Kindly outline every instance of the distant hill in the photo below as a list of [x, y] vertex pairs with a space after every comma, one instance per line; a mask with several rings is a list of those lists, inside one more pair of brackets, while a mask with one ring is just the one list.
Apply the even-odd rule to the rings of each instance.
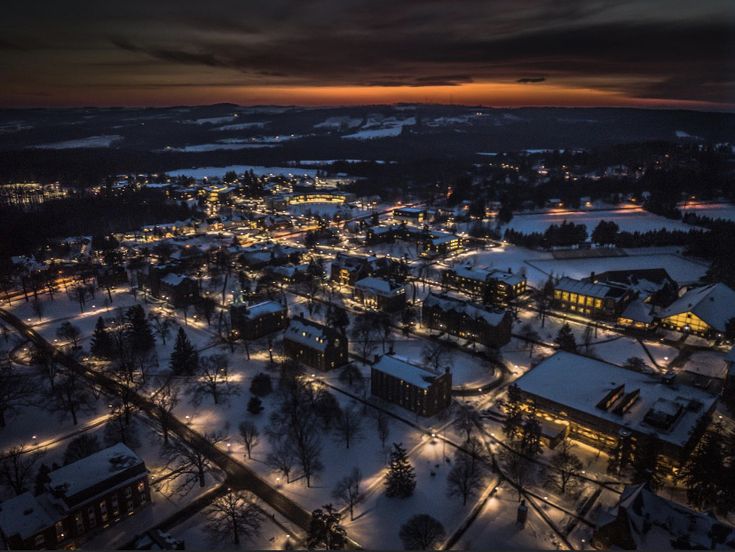
[[535, 108], [495, 109], [469, 106], [423, 105], [363, 106], [320, 108], [269, 106], [250, 107], [220, 104], [208, 106], [157, 108], [89, 108], [0, 110], [0, 182], [30, 173], [35, 167], [44, 174], [68, 164], [95, 161], [124, 172], [174, 169], [179, 167], [244, 163], [270, 164], [301, 160], [330, 159], [405, 160], [426, 158], [477, 159], [477, 154], [530, 149], [588, 149], [607, 145], [650, 141], [725, 142], [735, 143], [735, 114], [679, 110], [655, 110], [612, 108]]

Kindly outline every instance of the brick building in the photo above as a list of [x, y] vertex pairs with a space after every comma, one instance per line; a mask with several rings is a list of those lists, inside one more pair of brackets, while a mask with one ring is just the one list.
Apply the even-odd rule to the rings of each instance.
[[143, 461], [124, 444], [119, 443], [72, 463], [50, 472], [46, 492], [36, 497], [30, 491], [0, 503], [0, 533], [7, 549], [35, 549], [74, 548], [106, 528], [139, 511], [150, 502], [148, 471]]
[[347, 338], [334, 329], [306, 319], [302, 315], [292, 318], [284, 334], [284, 348], [286, 355], [310, 367], [325, 371], [332, 369], [347, 363], [348, 359], [348, 343]]
[[265, 301], [254, 305], [250, 305], [236, 300], [230, 307], [230, 313], [232, 329], [238, 332], [239, 336], [244, 339], [252, 340], [286, 328], [288, 324], [288, 314], [286, 306], [276, 301]]
[[387, 279], [372, 277], [367, 277], [356, 282], [354, 288], [354, 298], [366, 308], [374, 310], [380, 310], [388, 312], [393, 312], [398, 311], [404, 308], [406, 304], [406, 289], [404, 285], [395, 282]]
[[439, 295], [430, 293], [423, 302], [422, 309], [422, 324], [432, 330], [443, 332], [484, 345], [491, 348], [498, 348], [508, 343], [511, 338], [512, 318], [509, 312], [501, 310], [491, 310], [480, 307], [463, 300], [445, 294]]
[[438, 374], [411, 363], [404, 359], [391, 354], [387, 354], [380, 357], [371, 367], [371, 391], [372, 395], [405, 408], [422, 416], [432, 416], [446, 409], [451, 403], [452, 376], [450, 371]]
[[525, 292], [527, 288], [527, 281], [525, 276], [506, 271], [480, 266], [456, 265], [442, 273], [442, 283], [445, 288], [453, 289], [467, 294], [476, 299], [480, 300], [484, 303], [505, 307], [513, 300]]

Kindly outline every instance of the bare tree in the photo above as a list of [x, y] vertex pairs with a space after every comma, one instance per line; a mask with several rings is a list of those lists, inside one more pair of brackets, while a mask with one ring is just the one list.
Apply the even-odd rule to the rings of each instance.
[[380, 440], [382, 448], [385, 450], [386, 446], [386, 442], [388, 437], [390, 433], [390, 426], [389, 419], [386, 413], [381, 410], [377, 410], [375, 416], [377, 433]]
[[252, 450], [256, 447], [259, 442], [259, 432], [256, 425], [253, 422], [245, 420], [239, 424], [239, 431], [243, 441], [248, 459], [251, 459]]
[[79, 340], [81, 336], [81, 332], [78, 327], [72, 324], [68, 321], [64, 321], [59, 327], [56, 332], [57, 338], [63, 341], [70, 342], [75, 350], [78, 346]]
[[531, 461], [512, 450], [507, 449], [501, 452], [501, 459], [506, 470], [505, 474], [511, 483], [516, 488], [518, 495], [519, 502], [522, 497], [522, 493], [526, 483], [532, 474], [533, 468], [533, 464]]
[[36, 464], [44, 454], [43, 452], [29, 452], [23, 444], [12, 448], [5, 453], [0, 461], [0, 483], [14, 492], [16, 495], [20, 495], [27, 491], [34, 477], [35, 467]]
[[536, 342], [540, 340], [540, 336], [536, 331], [531, 324], [527, 323], [522, 326], [520, 331], [520, 335], [526, 340], [529, 351], [529, 358], [532, 357]]
[[352, 442], [361, 435], [362, 423], [361, 415], [357, 408], [349, 407], [341, 410], [335, 421], [335, 431], [345, 442], [346, 448], [349, 449]]
[[37, 297], [32, 300], [31, 307], [33, 312], [40, 321], [43, 317], [44, 311], [44, 307], [42, 302]]
[[229, 362], [227, 356], [220, 354], [216, 354], [200, 358], [199, 365], [199, 374], [192, 388], [192, 402], [196, 405], [201, 404], [202, 400], [207, 396], [211, 396], [214, 404], [219, 404], [222, 399], [226, 400], [230, 395], [235, 394], [237, 390], [230, 380], [229, 367]]
[[465, 440], [469, 441], [474, 430], [480, 428], [482, 425], [482, 418], [479, 411], [473, 406], [469, 404], [461, 403], [458, 406], [453, 423], [453, 426], [459, 431], [465, 434]]
[[452, 361], [452, 354], [447, 345], [440, 341], [434, 341], [432, 340], [427, 343], [423, 349], [422, 354], [422, 359], [425, 365], [431, 369], [434, 373], [440, 373], [450, 368]]
[[84, 312], [87, 300], [92, 296], [92, 291], [88, 285], [81, 283], [72, 288], [69, 292], [70, 299], [78, 302], [80, 308], [80, 312]]
[[[177, 439], [170, 439], [168, 444], [164, 444], [162, 448], [162, 455], [167, 461], [165, 468], [170, 471], [168, 478], [176, 478], [176, 492], [182, 496], [186, 495], [196, 484], [202, 488], [206, 485], [206, 475], [216, 470], [215, 466], [209, 459], [205, 453], [196, 447], [191, 447]], [[205, 438], [213, 445], [223, 441], [223, 436], [212, 434], [205, 434]]]
[[449, 496], [460, 496], [463, 501], [463, 505], [466, 505], [468, 498], [475, 495], [482, 486], [484, 478], [484, 473], [483, 464], [473, 457], [463, 452], [458, 451], [454, 461], [453, 466], [448, 475], [448, 492]]
[[438, 545], [444, 538], [446, 534], [443, 525], [437, 520], [427, 514], [419, 514], [411, 517], [401, 527], [399, 536], [406, 550], [425, 550], [436, 549]]
[[69, 370], [57, 381], [55, 386], [49, 390], [47, 397], [46, 408], [52, 412], [57, 412], [62, 420], [70, 415], [74, 426], [78, 425], [78, 416], [82, 413], [93, 412], [95, 409], [95, 400], [93, 395], [83, 380], [73, 371]]
[[554, 469], [552, 476], [556, 482], [561, 493], [565, 494], [571, 480], [582, 472], [584, 467], [582, 462], [572, 451], [575, 445], [565, 439], [560, 445], [557, 451], [550, 459], [550, 464]]
[[23, 407], [33, 403], [33, 398], [35, 393], [36, 387], [35, 383], [26, 375], [19, 374], [15, 371], [11, 362], [4, 362], [0, 361], [0, 428], [4, 428], [9, 414], [15, 414]]
[[138, 436], [137, 425], [136, 421], [126, 413], [124, 407], [119, 406], [114, 409], [105, 425], [104, 434], [104, 439], [107, 445], [110, 446], [120, 442], [131, 448], [138, 448], [141, 444]]
[[167, 339], [170, 335], [173, 328], [174, 322], [171, 318], [165, 315], [161, 315], [153, 312], [149, 312], [148, 318], [153, 328], [154, 333], [161, 338], [163, 344], [165, 345]]
[[338, 481], [332, 493], [332, 497], [336, 500], [340, 501], [349, 508], [350, 516], [350, 521], [354, 520], [354, 507], [365, 498], [360, 488], [360, 484], [362, 479], [362, 474], [358, 467], [354, 467], [350, 474], [344, 477]]
[[372, 361], [369, 357], [375, 349], [377, 340], [380, 339], [380, 331], [370, 316], [363, 314], [358, 317], [353, 326], [351, 332], [351, 337], [353, 342], [359, 344], [360, 352], [362, 358], [367, 361]]
[[290, 483], [290, 475], [296, 462], [296, 460], [292, 446], [284, 439], [274, 441], [272, 451], [267, 456], [266, 463], [273, 469], [282, 474], [286, 479], [286, 483]]
[[261, 509], [257, 506], [255, 495], [244, 491], [235, 492], [230, 490], [227, 494], [214, 500], [208, 509], [206, 515], [207, 519], [206, 530], [214, 542], [228, 541], [239, 547], [241, 540], [250, 540], [259, 534], [264, 517]]
[[174, 410], [179, 402], [179, 387], [173, 380], [169, 380], [151, 396], [151, 400], [155, 406], [155, 419], [160, 427], [164, 443], [168, 443], [171, 429], [171, 422]]

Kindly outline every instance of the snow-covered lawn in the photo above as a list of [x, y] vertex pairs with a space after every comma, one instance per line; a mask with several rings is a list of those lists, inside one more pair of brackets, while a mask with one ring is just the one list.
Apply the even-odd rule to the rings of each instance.
[[588, 233], [591, 233], [601, 220], [613, 221], [619, 226], [621, 231], [637, 232], [644, 232], [666, 228], [670, 230], [678, 230], [689, 231], [692, 227], [680, 221], [673, 220], [647, 212], [639, 208], [615, 209], [591, 212], [582, 211], [554, 210], [546, 213], [525, 215], [521, 214], [516, 215], [506, 227], [525, 233], [538, 232], [544, 232], [551, 224], [560, 224], [564, 221], [586, 225]]

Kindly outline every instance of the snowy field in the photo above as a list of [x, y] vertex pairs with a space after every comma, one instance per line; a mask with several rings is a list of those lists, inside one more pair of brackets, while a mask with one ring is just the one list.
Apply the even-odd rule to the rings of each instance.
[[[629, 270], [659, 268], [665, 269], [672, 278], [680, 284], [686, 284], [695, 283], [706, 274], [708, 266], [704, 263], [688, 259], [677, 255], [666, 253], [662, 254], [630, 255], [623, 257], [615, 257], [559, 260], [555, 259], [528, 260], [527, 265], [546, 275], [565, 276], [578, 279], [590, 276], [592, 272], [599, 273], [612, 270]], [[534, 271], [528, 270], [529, 280], [536, 275]]]
[[270, 143], [211, 143], [207, 144], [200, 144], [181, 147], [167, 148], [166, 151], [189, 152], [206, 152], [224, 150], [259, 149], [257, 148], [273, 148], [280, 147], [280, 144]]
[[118, 135], [101, 135], [99, 136], [92, 136], [84, 138], [57, 142], [45, 144], [30, 146], [31, 149], [80, 149], [109, 148], [114, 143], [122, 140], [122, 136]]
[[619, 226], [621, 231], [637, 232], [643, 232], [665, 228], [671, 230], [679, 230], [688, 231], [693, 227], [682, 222], [669, 219], [650, 213], [638, 208], [632, 209], [620, 209], [590, 212], [580, 211], [553, 211], [548, 213], [527, 215], [517, 214], [506, 227], [525, 233], [539, 232], [543, 233], [551, 224], [560, 224], [564, 221], [586, 225], [588, 233], [591, 233], [601, 220], [613, 221]]
[[735, 205], [728, 203], [718, 203], [714, 204], [694, 204], [696, 205], [682, 204], [678, 206], [682, 213], [694, 213], [700, 216], [704, 216], [716, 219], [719, 218], [735, 221]]

